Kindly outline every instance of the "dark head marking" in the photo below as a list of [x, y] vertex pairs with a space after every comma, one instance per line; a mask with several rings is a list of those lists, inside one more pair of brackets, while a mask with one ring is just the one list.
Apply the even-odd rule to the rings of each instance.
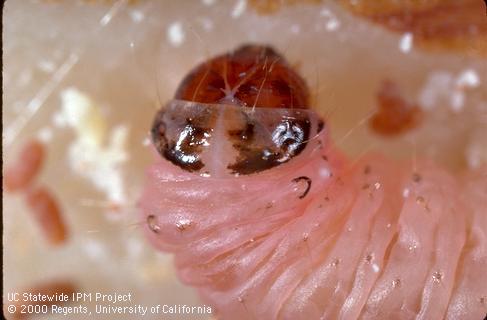
[[235, 174], [250, 174], [272, 168], [286, 162], [303, 151], [309, 138], [311, 125], [309, 119], [284, 119], [277, 124], [271, 134], [272, 143], [264, 147], [254, 142], [254, 132], [255, 124], [248, 122], [244, 130], [233, 131], [229, 132], [230, 139], [233, 141], [233, 147], [239, 152], [235, 162], [227, 167]]
[[[169, 161], [185, 170], [193, 172], [202, 169], [204, 165], [200, 158], [200, 155], [204, 146], [211, 135], [212, 129], [203, 127], [198, 123], [202, 121], [195, 121], [190, 118], [185, 118], [183, 123], [180, 124], [178, 128], [179, 132], [175, 135], [170, 135], [168, 132], [167, 116], [164, 111], [160, 111], [156, 116], [153, 124], [151, 132], [153, 144], [158, 152]], [[171, 116], [171, 122], [177, 121], [173, 116]]]

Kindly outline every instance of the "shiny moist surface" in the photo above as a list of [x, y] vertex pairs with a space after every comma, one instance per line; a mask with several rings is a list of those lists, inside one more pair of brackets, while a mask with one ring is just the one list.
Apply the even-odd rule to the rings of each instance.
[[290, 160], [304, 150], [311, 134], [311, 120], [307, 113], [317, 121], [318, 116], [306, 111], [309, 101], [309, 91], [303, 78], [294, 71], [285, 59], [270, 46], [254, 44], [245, 44], [227, 53], [213, 57], [193, 69], [183, 79], [176, 92], [175, 99], [156, 114], [151, 131], [152, 141], [159, 154], [174, 164], [187, 171], [211, 175], [218, 171], [223, 172], [225, 168], [209, 168], [205, 162], [215, 162], [215, 157], [221, 157], [220, 161], [230, 173], [235, 175], [255, 173], [275, 167]]

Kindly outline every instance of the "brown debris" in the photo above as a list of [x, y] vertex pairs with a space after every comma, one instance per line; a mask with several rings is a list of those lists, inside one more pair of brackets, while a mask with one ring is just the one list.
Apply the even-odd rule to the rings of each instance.
[[382, 83], [377, 95], [378, 110], [369, 121], [369, 126], [374, 132], [384, 136], [395, 136], [417, 127], [421, 119], [421, 110], [417, 105], [409, 102], [402, 97], [397, 84], [389, 80], [382, 81]]

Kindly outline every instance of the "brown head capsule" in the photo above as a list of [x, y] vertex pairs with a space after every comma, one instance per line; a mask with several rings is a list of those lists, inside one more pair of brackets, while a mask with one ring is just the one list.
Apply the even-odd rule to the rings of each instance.
[[195, 172], [205, 175], [246, 175], [266, 170], [286, 162], [304, 151], [311, 137], [323, 129], [324, 123], [309, 108], [309, 93], [305, 82], [276, 51], [267, 46], [245, 45], [230, 53], [218, 56], [196, 67], [184, 79], [177, 90], [175, 98], [158, 112], [152, 125], [152, 139], [155, 147], [163, 157], [186, 171]]
[[218, 56], [196, 67], [184, 78], [175, 95], [175, 99], [205, 103], [226, 103], [249, 107], [282, 108], [309, 108], [309, 94], [305, 81], [291, 68], [286, 60], [271, 47], [255, 45], [245, 45], [232, 52]]

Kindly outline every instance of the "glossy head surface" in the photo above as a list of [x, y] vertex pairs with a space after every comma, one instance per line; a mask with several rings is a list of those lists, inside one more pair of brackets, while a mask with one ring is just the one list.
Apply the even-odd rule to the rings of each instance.
[[194, 172], [207, 176], [244, 175], [255, 173], [275, 167], [288, 161], [304, 151], [310, 139], [322, 130], [323, 124], [314, 112], [305, 108], [308, 104], [308, 89], [304, 81], [274, 49], [265, 46], [245, 45], [230, 53], [218, 56], [196, 67], [185, 77], [172, 100], [157, 113], [152, 128], [152, 140], [157, 151], [167, 160], [187, 171]]
[[314, 139], [323, 129], [323, 124], [316, 113], [310, 110], [294, 109], [250, 108], [224, 104], [207, 104], [178, 100], [172, 100], [161, 110], [156, 115], [152, 129], [152, 140], [157, 151], [167, 160], [185, 170], [207, 176], [243, 175], [255, 173], [272, 168], [289, 161], [294, 157], [305, 151], [309, 145], [318, 143], [319, 139]]
[[175, 95], [175, 99], [206, 103], [224, 103], [250, 107], [283, 108], [309, 108], [309, 93], [305, 81], [292, 68], [285, 59], [272, 48], [267, 46], [253, 45], [244, 45], [233, 51], [213, 58], [197, 66], [184, 78]]

